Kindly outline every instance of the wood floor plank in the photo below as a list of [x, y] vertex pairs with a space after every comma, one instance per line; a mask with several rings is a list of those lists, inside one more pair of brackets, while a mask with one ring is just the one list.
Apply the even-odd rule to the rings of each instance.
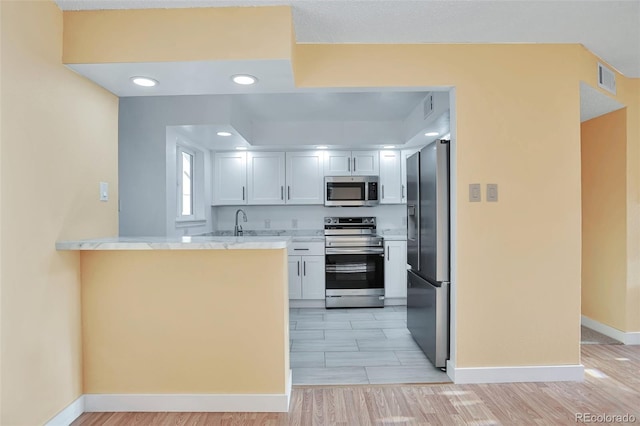
[[325, 425], [370, 426], [383, 424], [414, 425], [576, 425], [576, 413], [635, 415], [637, 424], [640, 421], [640, 346], [606, 345], [584, 345], [581, 349], [583, 364], [588, 372], [584, 382], [519, 383], [466, 385], [443, 384], [421, 385], [293, 386], [289, 413], [85, 413], [74, 422], [73, 426], [157, 426], [202, 426], [265, 425], [274, 426], [295, 425], [304, 426]]

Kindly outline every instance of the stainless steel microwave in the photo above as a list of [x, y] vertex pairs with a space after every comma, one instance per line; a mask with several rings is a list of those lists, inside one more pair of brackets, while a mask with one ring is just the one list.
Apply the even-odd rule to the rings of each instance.
[[378, 176], [333, 176], [331, 177], [325, 177], [325, 206], [373, 206], [379, 204], [378, 185]]

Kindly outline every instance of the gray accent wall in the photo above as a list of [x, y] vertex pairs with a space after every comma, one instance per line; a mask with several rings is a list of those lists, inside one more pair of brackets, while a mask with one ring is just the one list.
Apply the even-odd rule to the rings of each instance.
[[[167, 126], [229, 123], [230, 101], [229, 96], [199, 96], [177, 97], [166, 96], [164, 97], [135, 97], [121, 98], [119, 104], [119, 148], [118, 152], [120, 209], [119, 232], [120, 236], [161, 236], [168, 235], [167, 224], [175, 215], [174, 211], [169, 212], [167, 205], [167, 154]], [[205, 229], [198, 232], [192, 232], [187, 228], [182, 228], [182, 233], [195, 233], [208, 232], [212, 227], [210, 220]], [[197, 144], [201, 141], [191, 141]]]

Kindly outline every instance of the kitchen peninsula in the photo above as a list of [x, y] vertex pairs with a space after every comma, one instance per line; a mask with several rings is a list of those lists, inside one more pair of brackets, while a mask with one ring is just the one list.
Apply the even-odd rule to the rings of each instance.
[[287, 411], [290, 393], [287, 268], [288, 237], [233, 237], [131, 238], [118, 237], [92, 240], [57, 242], [57, 250], [78, 250], [81, 258], [82, 346], [84, 361], [84, 390], [86, 411]]

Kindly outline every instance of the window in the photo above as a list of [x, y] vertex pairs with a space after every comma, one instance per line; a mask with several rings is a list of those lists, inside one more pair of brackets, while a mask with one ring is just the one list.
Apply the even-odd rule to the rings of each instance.
[[177, 184], [178, 190], [178, 218], [190, 219], [194, 217], [194, 165], [195, 153], [183, 147], [178, 146], [178, 153], [177, 157], [178, 161], [177, 168], [177, 174], [178, 180]]

